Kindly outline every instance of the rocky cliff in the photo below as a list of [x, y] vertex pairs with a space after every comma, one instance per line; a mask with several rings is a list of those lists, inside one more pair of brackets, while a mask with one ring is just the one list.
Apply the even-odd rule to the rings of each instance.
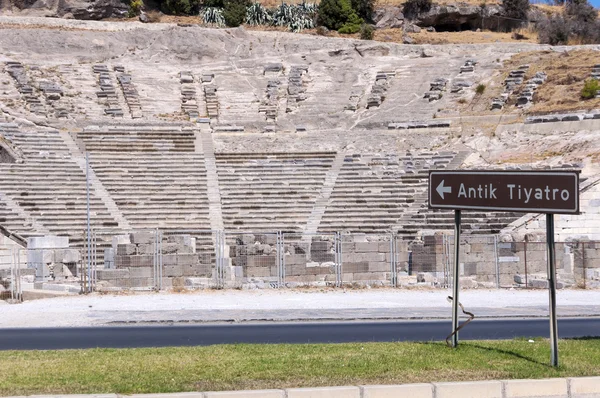
[[7, 15], [52, 17], [71, 18], [86, 20], [97, 20], [107, 18], [123, 17], [127, 15], [129, 5], [121, 0], [0, 0], [0, 14]]

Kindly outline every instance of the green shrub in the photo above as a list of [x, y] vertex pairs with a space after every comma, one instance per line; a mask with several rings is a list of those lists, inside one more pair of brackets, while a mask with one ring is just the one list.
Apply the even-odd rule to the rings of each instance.
[[199, 0], [164, 0], [161, 4], [161, 8], [163, 12], [167, 14], [182, 15], [187, 15], [196, 14], [199, 9]]
[[224, 5], [223, 12], [223, 16], [225, 23], [228, 27], [237, 27], [241, 25], [244, 21], [246, 16], [246, 11], [250, 4], [249, 0], [226, 0]]
[[600, 83], [595, 79], [591, 79], [586, 81], [585, 80], [584, 86], [581, 93], [581, 97], [584, 99], [591, 99], [596, 97], [600, 91]]
[[361, 27], [360, 34], [360, 38], [363, 40], [373, 40], [374, 33], [374, 29], [372, 25], [367, 24], [363, 24]]
[[368, 22], [372, 22], [372, 19], [375, 7], [375, 0], [351, 0], [351, 5], [359, 17], [363, 19]]
[[404, 16], [410, 19], [416, 18], [420, 14], [418, 13], [426, 12], [430, 10], [432, 5], [432, 0], [407, 0], [403, 6], [403, 12]]
[[318, 20], [318, 24], [326, 27], [331, 30], [340, 30], [343, 26], [345, 32], [349, 33], [353, 30], [352, 34], [358, 32], [363, 21], [356, 13], [352, 7], [350, 0], [322, 0], [319, 5]]
[[476, 88], [476, 94], [481, 95], [485, 92], [486, 86], [483, 84], [479, 84]]
[[129, 5], [128, 14], [129, 18], [139, 15], [141, 10], [143, 6], [143, 1], [141, 0], [132, 0]]

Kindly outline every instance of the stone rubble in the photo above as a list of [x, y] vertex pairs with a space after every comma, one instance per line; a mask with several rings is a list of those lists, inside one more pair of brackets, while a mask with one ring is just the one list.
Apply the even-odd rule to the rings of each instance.
[[122, 66], [115, 66], [114, 70], [121, 73], [117, 75], [117, 79], [121, 87], [126, 102], [129, 108], [131, 116], [134, 119], [143, 117], [142, 108], [141, 106], [138, 92], [132, 80], [132, 75], [125, 73], [125, 68]]
[[40, 98], [36, 95], [36, 91], [31, 83], [23, 63], [9, 61], [5, 63], [8, 74], [16, 81], [18, 91], [26, 102], [30, 112], [40, 116], [46, 116], [46, 109]]
[[308, 65], [292, 65], [288, 78], [287, 99], [286, 113], [296, 110], [299, 102], [306, 100], [306, 94], [307, 86], [304, 80], [308, 72]]
[[461, 65], [460, 72], [461, 73], [474, 72], [475, 68], [476, 64], [477, 66], [477, 61], [473, 59], [468, 59], [468, 61], [467, 59], [462, 67]]
[[396, 74], [396, 72], [392, 70], [393, 71], [378, 71], [376, 74], [375, 83], [372, 85], [370, 94], [367, 98], [367, 103], [366, 108], [368, 109], [372, 107], [379, 107], [384, 100], [385, 100], [386, 92], [389, 86], [391, 80]]
[[187, 115], [191, 119], [197, 119], [199, 116], [199, 112], [196, 94], [196, 90], [194, 84], [194, 79], [193, 75], [191, 71], [181, 71], [179, 75], [180, 79], [181, 87], [181, 104], [182, 112]]
[[492, 99], [491, 110], [499, 109], [503, 109], [509, 98], [512, 93], [523, 83], [524, 79], [526, 73], [529, 68], [529, 65], [521, 65], [515, 70], [510, 71], [508, 77], [504, 80], [504, 84], [505, 88], [503, 93], [499, 97]]
[[531, 106], [532, 104], [534, 92], [536, 91], [539, 86], [545, 82], [547, 78], [547, 74], [544, 72], [537, 72], [533, 78], [529, 79], [526, 83], [525, 87], [520, 93], [517, 99], [516, 105], [520, 108], [526, 108]]
[[448, 83], [448, 79], [442, 78], [438, 78], [430, 83], [430, 90], [424, 94], [423, 98], [427, 99], [431, 102], [432, 101], [441, 99]]
[[103, 103], [105, 107], [104, 112], [107, 115], [115, 117], [124, 117], [124, 112], [119, 103], [116, 89], [114, 85], [107, 66], [101, 64], [93, 65], [93, 72], [98, 75], [96, 80], [101, 90], [96, 92], [97, 97], [100, 103]]

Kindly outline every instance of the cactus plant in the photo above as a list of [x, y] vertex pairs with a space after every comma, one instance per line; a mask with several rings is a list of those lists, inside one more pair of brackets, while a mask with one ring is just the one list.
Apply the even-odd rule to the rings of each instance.
[[259, 3], [255, 3], [247, 8], [246, 17], [246, 23], [250, 25], [267, 25], [272, 22], [272, 18], [266, 8]]
[[225, 21], [223, 15], [223, 11], [221, 8], [213, 7], [206, 7], [202, 13], [202, 17], [205, 23], [215, 25], [221, 27], [225, 25]]

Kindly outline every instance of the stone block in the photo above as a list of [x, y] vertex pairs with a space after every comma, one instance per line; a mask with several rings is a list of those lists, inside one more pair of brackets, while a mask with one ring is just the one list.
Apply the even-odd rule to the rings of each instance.
[[163, 243], [161, 246], [161, 248], [163, 255], [168, 254], [177, 254], [180, 247], [177, 243]]
[[49, 264], [55, 262], [54, 254], [54, 250], [31, 250], [27, 249], [27, 260], [28, 268], [36, 268], [37, 265], [42, 264]]
[[381, 242], [377, 242], [378, 246], [378, 250], [377, 251], [381, 253], [387, 253], [391, 252], [391, 243], [388, 241], [379, 241]]
[[155, 236], [155, 232], [145, 231], [141, 232], [135, 232], [130, 234], [130, 242], [136, 244], [150, 244], [154, 243], [156, 238]]
[[342, 264], [342, 268], [343, 272], [353, 273], [356, 272], [368, 272], [369, 270], [369, 263], [367, 262], [350, 262], [348, 263], [344, 263]]
[[137, 253], [137, 245], [133, 244], [118, 244], [117, 247], [117, 255], [136, 255]]
[[116, 252], [118, 244], [127, 244], [131, 243], [130, 236], [129, 234], [125, 235], [116, 235], [112, 237], [112, 247]]
[[163, 265], [176, 265], [177, 263], [177, 255], [175, 254], [163, 254], [162, 257], [162, 261]]
[[128, 278], [130, 279], [125, 279], [120, 281], [124, 287], [137, 288], [152, 288], [154, 285], [154, 280], [151, 278]]
[[106, 267], [109, 268], [114, 268], [114, 262], [115, 252], [113, 248], [112, 247], [110, 248], [106, 248], [104, 251], [104, 262]]
[[498, 381], [477, 381], [475, 382], [458, 382], [438, 383], [434, 383], [436, 394], [436, 398], [502, 398], [502, 382]]
[[360, 391], [359, 387], [352, 387], [331, 387], [309, 388], [287, 389], [287, 398], [360, 398]]
[[392, 385], [384, 385], [362, 386], [363, 394], [363, 398], [400, 398], [404, 397], [417, 398], [434, 398], [433, 391], [433, 385], [424, 383], [420, 384]]
[[577, 378], [569, 378], [568, 383], [570, 384], [570, 388], [571, 398], [595, 398], [600, 397], [600, 377], [579, 377]]
[[355, 250], [355, 243], [351, 242], [342, 242], [342, 252], [354, 252]]
[[154, 256], [152, 255], [136, 255], [132, 256], [122, 256], [125, 257], [129, 257], [130, 261], [129, 267], [150, 267], [154, 265]]
[[568, 398], [567, 379], [559, 379], [522, 380], [512, 380], [504, 381], [505, 393], [505, 398], [527, 398], [531, 397], [548, 398]]
[[355, 244], [355, 251], [358, 253], [374, 252], [378, 252], [379, 251], [379, 247], [378, 242], [358, 242], [356, 243]]
[[330, 250], [333, 246], [332, 242], [324, 241], [313, 241], [310, 246], [310, 249], [311, 253], [318, 252], [326, 252]]
[[125, 268], [130, 266], [131, 262], [131, 256], [124, 256], [118, 255], [116, 256], [115, 257], [115, 267], [118, 268]]
[[170, 277], [168, 278], [175, 277], [180, 277], [184, 276], [183, 267], [182, 265], [170, 265], [168, 266], [164, 266], [163, 269], [163, 276]]
[[[247, 261], [247, 266], [250, 267], [268, 267], [276, 265], [276, 261], [277, 257], [275, 256], [261, 256], [257, 255], [255, 256], [248, 256]], [[287, 256], [286, 259], [287, 261]]]
[[353, 280], [356, 281], [386, 281], [390, 279], [387, 277], [387, 273], [383, 272], [368, 272], [366, 273], [354, 273], [353, 276]]
[[177, 265], [194, 265], [198, 263], [198, 258], [196, 254], [177, 254]]
[[130, 278], [152, 278], [153, 276], [153, 267], [131, 267], [133, 268], [129, 268], [129, 272]]
[[101, 270], [97, 270], [97, 278], [100, 280], [109, 280], [126, 279], [130, 277], [129, 269], [105, 269]]
[[33, 237], [27, 239], [27, 249], [46, 249], [65, 248], [69, 247], [69, 237], [47, 235], [49, 236]]
[[[286, 393], [282, 390], [251, 390], [249, 391], [235, 391], [213, 392], [208, 392], [204, 393], [205, 398], [284, 398]], [[163, 397], [166, 398], [171, 398], [169, 397]]]
[[81, 258], [79, 250], [73, 249], [58, 249], [54, 251], [54, 261], [60, 263], [75, 263], [80, 262]]
[[387, 262], [371, 262], [373, 263], [368, 263], [368, 271], [371, 272], [389, 272], [391, 269], [391, 264]]
[[271, 271], [270, 267], [249, 267], [245, 268], [245, 276], [248, 277], [270, 277], [271, 275]]
[[154, 255], [156, 251], [156, 245], [154, 244], [141, 244], [137, 245], [137, 254], [144, 255]]

